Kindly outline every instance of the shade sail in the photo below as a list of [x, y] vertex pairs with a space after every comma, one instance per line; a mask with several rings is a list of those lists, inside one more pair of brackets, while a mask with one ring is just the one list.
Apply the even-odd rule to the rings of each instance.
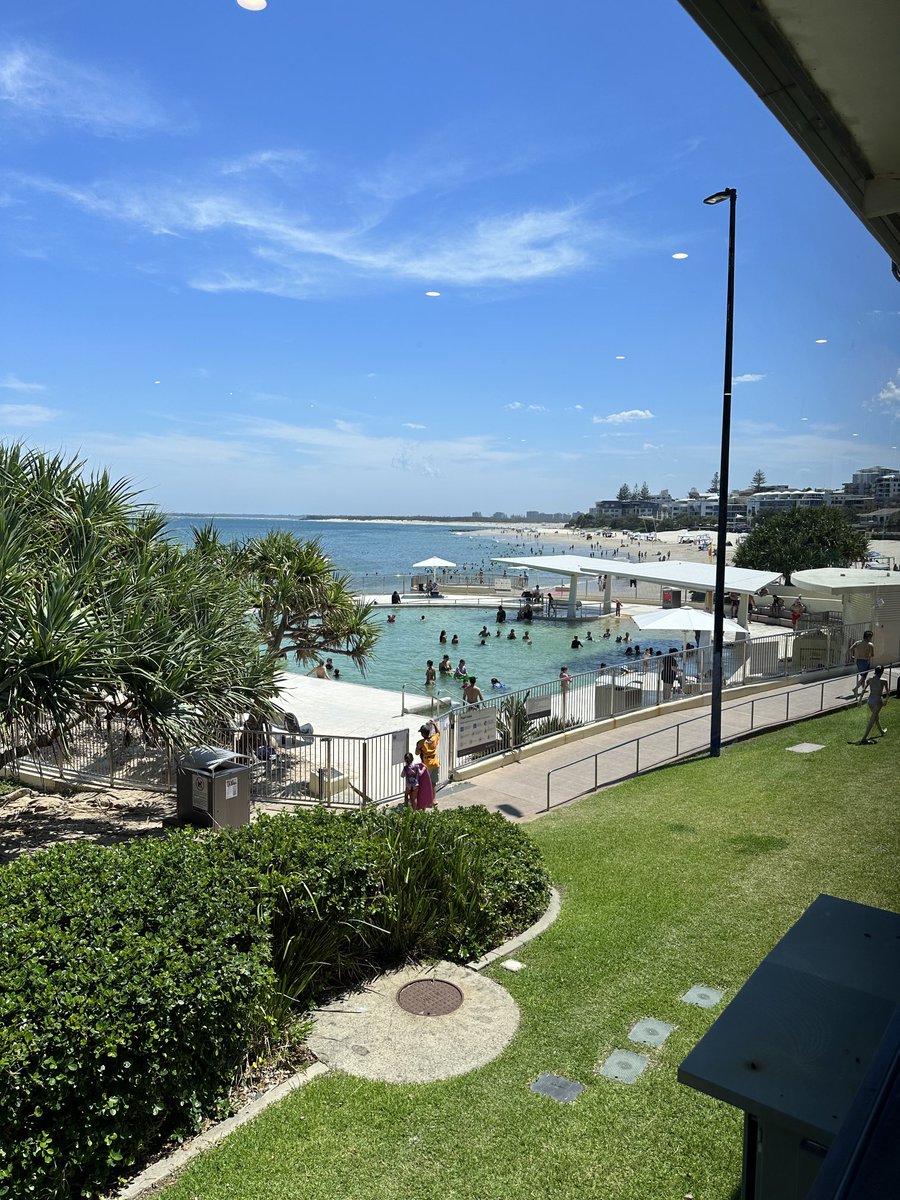
[[449, 568], [457, 566], [455, 563], [438, 557], [432, 557], [425, 560], [413, 564], [413, 568], [432, 568], [445, 567]]
[[[646, 612], [629, 614], [631, 619], [640, 629], [650, 631], [658, 630], [685, 631], [712, 631], [714, 627], [714, 614], [701, 610], [684, 607], [680, 608], [650, 610]], [[738, 622], [728, 618], [723, 618], [723, 631], [734, 634], [747, 632]]]

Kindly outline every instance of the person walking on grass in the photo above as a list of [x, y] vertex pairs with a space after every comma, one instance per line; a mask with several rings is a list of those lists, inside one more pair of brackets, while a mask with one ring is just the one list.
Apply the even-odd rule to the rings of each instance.
[[872, 668], [875, 651], [871, 631], [865, 631], [862, 637], [850, 646], [849, 654], [855, 661], [857, 673], [857, 679], [853, 689], [853, 695], [862, 702], [862, 692], [865, 688], [867, 675]]
[[889, 689], [888, 682], [882, 677], [884, 668], [877, 665], [871, 678], [863, 687], [863, 693], [868, 689], [870, 694], [867, 703], [871, 714], [860, 744], [867, 744], [869, 740], [869, 733], [876, 724], [882, 736], [886, 734], [887, 730], [881, 726], [880, 714], [886, 702]]

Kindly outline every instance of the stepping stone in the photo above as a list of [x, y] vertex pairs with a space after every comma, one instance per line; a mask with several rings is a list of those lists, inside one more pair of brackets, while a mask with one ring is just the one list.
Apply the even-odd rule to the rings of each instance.
[[518, 960], [512, 959], [507, 959], [500, 963], [500, 966], [510, 972], [518, 972], [525, 969], [525, 964]]
[[572, 1103], [585, 1089], [581, 1084], [550, 1073], [542, 1073], [537, 1080], [529, 1085], [530, 1090], [539, 1094], [550, 1097], [560, 1103]]
[[683, 1002], [703, 1008], [712, 1008], [720, 1002], [724, 994], [721, 990], [702, 985], [695, 985], [680, 998]]
[[651, 1018], [638, 1021], [631, 1029], [628, 1036], [631, 1041], [640, 1044], [652, 1046], [662, 1046], [675, 1026]]
[[788, 751], [798, 753], [811, 753], [825, 748], [824, 745], [813, 743], [804, 742], [788, 748]]
[[633, 1084], [646, 1067], [649, 1060], [647, 1056], [635, 1053], [627, 1050], [618, 1049], [613, 1051], [600, 1067], [598, 1073], [603, 1077], [628, 1085]]

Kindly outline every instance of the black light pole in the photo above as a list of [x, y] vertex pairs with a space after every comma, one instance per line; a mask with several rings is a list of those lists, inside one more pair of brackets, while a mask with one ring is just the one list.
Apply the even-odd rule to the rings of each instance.
[[713, 655], [710, 736], [710, 757], [720, 756], [722, 726], [723, 640], [727, 527], [732, 380], [735, 233], [736, 221], [736, 189], [728, 188], [705, 198], [704, 203], [714, 205], [727, 200], [730, 206], [723, 403], [717, 535], [717, 550], [714, 605]]

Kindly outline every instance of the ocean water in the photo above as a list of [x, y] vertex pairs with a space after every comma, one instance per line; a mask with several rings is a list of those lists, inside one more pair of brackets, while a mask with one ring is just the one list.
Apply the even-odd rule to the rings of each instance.
[[[515, 621], [516, 603], [507, 604], [510, 619], [499, 640], [493, 635], [482, 648], [477, 634], [485, 623], [494, 635], [496, 602], [476, 608], [417, 608], [408, 602], [393, 610], [397, 622], [387, 624], [387, 608], [375, 613], [383, 629], [374, 657], [364, 677], [353, 665], [334, 657], [342, 678], [375, 687], [424, 691], [425, 665], [430, 657], [436, 666], [445, 651], [450, 653], [455, 668], [461, 656], [487, 695], [493, 675], [514, 689], [557, 678], [561, 665], [567, 665], [572, 673], [596, 669], [602, 663], [626, 662], [625, 646], [615, 644], [615, 637], [627, 629], [640, 642], [640, 634], [627, 618], [588, 621], [536, 620], [530, 628], [532, 647], [521, 640], [527, 624]], [[170, 517], [169, 532], [174, 539], [188, 545], [192, 529], [212, 519], [224, 540], [237, 541], [264, 533], [271, 528], [288, 530], [303, 538], [318, 538], [339, 572], [350, 576], [355, 590], [386, 594], [413, 575], [412, 564], [436, 555], [464, 569], [502, 575], [502, 568], [492, 567], [491, 557], [558, 553], [566, 550], [524, 533], [515, 537], [477, 535], [466, 525], [360, 521], [314, 521], [269, 517], [214, 517], [177, 515]], [[575, 631], [584, 642], [589, 628], [595, 641], [576, 651], [569, 647]], [[436, 692], [453, 695], [460, 685], [440, 680]], [[561, 581], [548, 574], [541, 577], [542, 587]], [[448, 645], [439, 645], [440, 629], [447, 631]], [[512, 642], [505, 635], [514, 627], [518, 638]], [[601, 637], [607, 626], [612, 634], [607, 641]], [[448, 644], [455, 633], [460, 645]]]

